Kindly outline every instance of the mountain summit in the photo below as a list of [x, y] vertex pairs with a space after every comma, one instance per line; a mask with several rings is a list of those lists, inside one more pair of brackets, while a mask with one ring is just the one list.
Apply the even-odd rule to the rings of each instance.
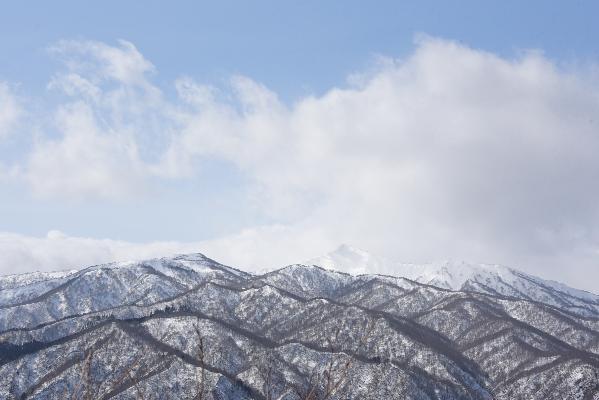
[[572, 288], [566, 285], [553, 281], [542, 279], [515, 269], [496, 264], [474, 264], [461, 261], [445, 261], [422, 264], [413, 264], [393, 262], [371, 254], [364, 250], [344, 244], [334, 251], [306, 262], [309, 265], [315, 265], [330, 269], [348, 272], [354, 274], [379, 273], [406, 278], [421, 283], [456, 291], [469, 291], [520, 298], [538, 301], [574, 311], [594, 315], [599, 309], [599, 296], [585, 291]]

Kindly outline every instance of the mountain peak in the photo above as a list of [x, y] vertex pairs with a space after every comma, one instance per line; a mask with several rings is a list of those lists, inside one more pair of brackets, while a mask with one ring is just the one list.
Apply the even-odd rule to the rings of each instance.
[[599, 298], [595, 295], [554, 282], [545, 280], [505, 266], [496, 264], [481, 264], [449, 259], [447, 260], [421, 264], [393, 262], [371, 254], [366, 251], [347, 244], [343, 244], [335, 250], [323, 256], [311, 259], [306, 264], [313, 265], [354, 274], [385, 274], [409, 279], [421, 283], [455, 291], [472, 291], [496, 295], [501, 295], [539, 301], [556, 306], [562, 303], [548, 293], [558, 291], [572, 302], [583, 308], [587, 307], [585, 303], [589, 301], [595, 304]]
[[311, 265], [315, 265], [330, 269], [338, 270], [354, 274], [360, 274], [380, 272], [384, 272], [384, 265], [387, 263], [382, 259], [362, 249], [346, 244], [341, 244], [337, 249], [325, 255], [308, 260], [305, 264]]

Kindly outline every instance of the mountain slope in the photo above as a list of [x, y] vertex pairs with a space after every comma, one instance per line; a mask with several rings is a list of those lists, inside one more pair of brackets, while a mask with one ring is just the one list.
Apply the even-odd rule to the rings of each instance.
[[395, 276], [401, 276], [418, 282], [452, 290], [468, 291], [513, 297], [541, 302], [583, 315], [594, 316], [599, 316], [599, 296], [585, 291], [572, 288], [557, 282], [545, 280], [505, 266], [490, 264], [471, 264], [464, 262], [456, 262], [448, 261], [425, 264], [414, 264], [394, 263], [374, 256], [362, 250], [346, 245], [342, 245], [336, 250], [324, 256], [307, 261], [307, 265], [317, 265], [325, 268], [363, 273], [367, 271], [390, 272]]
[[[599, 399], [599, 319], [593, 314], [592, 299], [578, 299], [587, 309], [539, 299], [541, 295], [526, 293], [534, 284], [520, 287], [526, 297], [501, 294], [496, 290], [468, 289], [486, 276], [464, 279], [465, 291], [431, 285], [431, 281], [381, 275], [349, 275], [315, 266], [295, 265], [257, 275], [230, 268], [197, 254], [129, 263], [118, 263], [87, 268], [76, 272], [0, 277], [0, 398], [39, 399], [69, 398], [132, 399], [200, 398], [229, 399], [295, 399], [310, 398], [347, 399]], [[563, 298], [565, 290], [548, 286], [542, 289], [552, 299]]]

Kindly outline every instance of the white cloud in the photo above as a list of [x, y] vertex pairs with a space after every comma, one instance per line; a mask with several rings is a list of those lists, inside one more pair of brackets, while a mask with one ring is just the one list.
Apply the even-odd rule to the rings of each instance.
[[[302, 237], [305, 233], [293, 232], [288, 228], [281, 226], [271, 226], [259, 228], [249, 229], [232, 236], [211, 240], [195, 242], [164, 242], [134, 243], [123, 241], [77, 237], [70, 236], [56, 230], [49, 231], [45, 237], [37, 237], [0, 232], [0, 275], [36, 271], [51, 271], [71, 269], [117, 261], [140, 260], [171, 255], [200, 252], [223, 263], [233, 266], [238, 266], [246, 270], [262, 270], [266, 268], [273, 268], [304, 260], [314, 256], [313, 248], [331, 249], [323, 246], [318, 235]], [[289, 252], [288, 244], [292, 238], [306, 244], [311, 241], [314, 247], [308, 246], [298, 252]], [[284, 247], [277, 251], [278, 244]]]
[[7, 84], [3, 82], [0, 82], [0, 140], [9, 134], [19, 118], [22, 114], [22, 108]]
[[147, 190], [147, 182], [151, 177], [162, 174], [161, 168], [156, 167], [158, 157], [151, 154], [151, 146], [161, 147], [160, 140], [168, 134], [162, 131], [164, 121], [168, 121], [168, 104], [163, 102], [160, 90], [149, 82], [147, 75], [154, 71], [153, 65], [142, 56], [132, 43], [122, 41], [115, 47], [92, 41], [62, 41], [50, 49], [64, 64], [67, 72], [56, 75], [48, 85], [49, 89], [59, 91], [67, 96], [65, 102], [58, 105], [52, 113], [52, 125], [45, 128], [58, 133], [58, 137], [38, 136], [21, 173], [38, 196], [76, 199], [95, 198], [114, 199], [135, 196]]
[[251, 199], [239, 199], [240, 207], [253, 207], [280, 223], [273, 228], [249, 228], [239, 234], [209, 242], [207, 255], [258, 266], [271, 259], [294, 262], [333, 248], [337, 243], [349, 242], [391, 258], [417, 262], [448, 257], [513, 265], [541, 275], [567, 280], [594, 273], [599, 241], [599, 157], [599, 99], [596, 75], [563, 70], [538, 52], [528, 52], [512, 60], [443, 40], [423, 37], [412, 54], [401, 60], [385, 59], [370, 73], [353, 75], [347, 88], [333, 88], [321, 96], [305, 97], [288, 106], [272, 90], [246, 77], [233, 77], [228, 88], [215, 88], [183, 78], [174, 83], [179, 97], [169, 101], [150, 80], [155, 68], [127, 41], [116, 47], [94, 42], [62, 42], [53, 49], [65, 63], [67, 71], [55, 77], [49, 87], [63, 91], [69, 99], [56, 110], [57, 138], [40, 137], [22, 170], [35, 192], [50, 196], [95, 196], [115, 198], [140, 192], [150, 179], [183, 179], [196, 174], [198, 162], [214, 159], [232, 164], [247, 176], [253, 189]]
[[43, 196], [50, 195], [57, 195], [68, 198], [77, 198], [81, 196], [99, 196], [105, 198], [118, 198], [126, 194], [134, 195], [138, 193], [143, 182], [146, 167], [139, 158], [136, 143], [133, 138], [121, 132], [106, 132], [101, 130], [90, 107], [83, 103], [73, 103], [60, 108], [56, 116], [56, 122], [63, 135], [60, 140], [40, 139], [30, 154], [25, 174], [35, 193]]
[[599, 148], [599, 95], [594, 77], [563, 71], [537, 52], [529, 52], [516, 59], [507, 59], [442, 40], [423, 38], [413, 54], [404, 60], [383, 62], [380, 69], [353, 81], [359, 85], [327, 91], [323, 96], [304, 98], [288, 108], [268, 89], [243, 77], [231, 82], [237, 103], [216, 100], [206, 103], [206, 95], [200, 92], [197, 110], [184, 115], [182, 134], [175, 139], [169, 153], [174, 160], [211, 156], [228, 160], [253, 177], [258, 205], [278, 219], [295, 221], [303, 229], [321, 231], [323, 236], [353, 243], [399, 258], [416, 261], [450, 257], [526, 266], [534, 272], [552, 276], [566, 276], [563, 265], [575, 263], [576, 274], [595, 266], [597, 258], [599, 206], [596, 184], [599, 178], [599, 162], [594, 150]]
[[0, 233], [0, 274], [12, 274], [30, 271], [50, 271], [77, 268], [120, 260], [122, 261], [149, 258], [182, 252], [191, 252], [192, 248], [173, 243], [156, 243], [144, 245], [138, 245], [125, 242], [110, 240], [102, 240], [67, 236], [58, 231], [50, 231], [46, 237], [33, 237], [8, 233]]
[[65, 63], [69, 70], [82, 72], [89, 76], [92, 80], [98, 83], [102, 81], [117, 81], [126, 85], [145, 87], [149, 85], [145, 75], [154, 71], [154, 66], [147, 60], [143, 56], [132, 43], [124, 40], [118, 40], [119, 46], [117, 47], [94, 41], [63, 40], [50, 48], [51, 53], [58, 55]]

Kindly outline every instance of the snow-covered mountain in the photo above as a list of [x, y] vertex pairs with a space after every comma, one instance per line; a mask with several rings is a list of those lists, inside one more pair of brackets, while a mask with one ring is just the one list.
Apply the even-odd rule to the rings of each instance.
[[363, 250], [347, 245], [343, 245], [334, 251], [324, 256], [308, 260], [306, 264], [319, 266], [330, 269], [345, 271], [355, 274], [362, 274], [375, 272], [408, 278], [414, 281], [456, 291], [472, 291], [538, 301], [585, 315], [594, 316], [599, 315], [599, 296], [585, 291], [572, 288], [560, 283], [539, 278], [505, 266], [494, 264], [473, 264], [465, 262], [446, 261], [424, 264], [409, 264], [389, 261], [371, 254]]
[[401, 275], [347, 274], [327, 268], [335, 267], [364, 272], [375, 266], [386, 268], [382, 260], [346, 246], [307, 265], [296, 264], [262, 274], [252, 274], [225, 266], [200, 254], [89, 267], [78, 271], [0, 277], [0, 398], [12, 399], [342, 399], [599, 399], [599, 315], [596, 296], [535, 278], [504, 267], [451, 264], [400, 267]]

